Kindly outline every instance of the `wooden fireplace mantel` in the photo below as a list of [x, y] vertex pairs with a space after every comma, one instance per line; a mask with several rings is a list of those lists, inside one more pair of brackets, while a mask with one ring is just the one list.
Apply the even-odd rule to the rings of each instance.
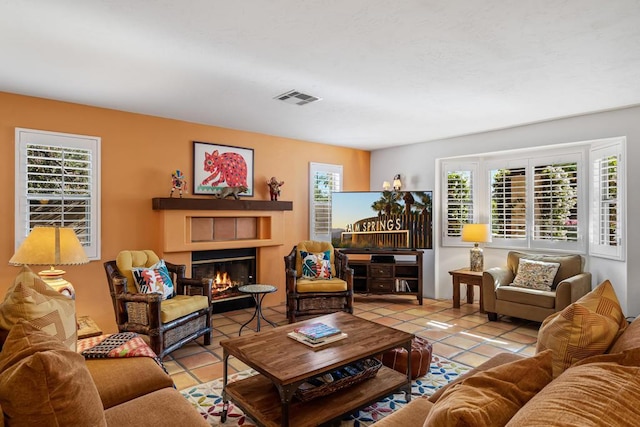
[[193, 198], [152, 198], [152, 204], [153, 210], [209, 210], [240, 211], [244, 210], [259, 211], [288, 211], [292, 210], [292, 201], [272, 201], [264, 200], [242, 199], [237, 200], [233, 199]]

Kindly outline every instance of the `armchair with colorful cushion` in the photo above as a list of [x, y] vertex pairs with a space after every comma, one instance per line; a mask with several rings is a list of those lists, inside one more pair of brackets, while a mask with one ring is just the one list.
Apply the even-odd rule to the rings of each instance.
[[211, 293], [212, 279], [192, 279], [185, 277], [186, 266], [173, 264], [162, 260], [151, 250], [121, 251], [115, 261], [109, 261], [104, 263], [115, 313], [117, 326], [120, 332], [134, 332], [148, 336], [150, 346], [160, 358], [189, 342], [203, 335], [205, 345], [210, 345], [212, 332], [211, 319]]
[[297, 316], [309, 316], [332, 313], [338, 311], [353, 313], [353, 270], [348, 267], [348, 259], [347, 255], [334, 248], [331, 243], [319, 241], [301, 241], [284, 259], [285, 263], [287, 312], [289, 323], [295, 322]]

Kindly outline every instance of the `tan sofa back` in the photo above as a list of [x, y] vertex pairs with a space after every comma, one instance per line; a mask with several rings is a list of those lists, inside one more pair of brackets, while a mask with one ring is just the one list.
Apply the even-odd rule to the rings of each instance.
[[507, 267], [516, 275], [518, 270], [519, 260], [522, 258], [530, 260], [546, 262], [553, 262], [561, 264], [553, 281], [552, 289], [553, 287], [555, 289], [559, 282], [568, 278], [574, 276], [583, 272], [583, 258], [579, 255], [560, 255], [534, 254], [512, 251], [508, 252]]

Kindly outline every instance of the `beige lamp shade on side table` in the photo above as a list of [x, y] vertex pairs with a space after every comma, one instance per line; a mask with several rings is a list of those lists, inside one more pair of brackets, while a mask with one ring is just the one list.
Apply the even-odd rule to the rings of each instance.
[[49, 265], [51, 269], [40, 271], [38, 274], [48, 285], [71, 298], [75, 298], [75, 291], [72, 285], [63, 278], [66, 271], [54, 268], [59, 265], [76, 265], [85, 264], [89, 262], [83, 247], [73, 229], [54, 226], [35, 226], [9, 261], [10, 265]]

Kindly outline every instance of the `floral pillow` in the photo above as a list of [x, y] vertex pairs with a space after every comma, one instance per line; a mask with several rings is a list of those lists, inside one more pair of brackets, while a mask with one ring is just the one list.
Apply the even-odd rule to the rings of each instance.
[[308, 279], [327, 279], [331, 278], [330, 251], [329, 250], [319, 253], [311, 253], [304, 251], [299, 251], [302, 258], [302, 277]]
[[512, 286], [522, 287], [527, 288], [546, 291], [551, 291], [552, 289], [553, 281], [560, 266], [559, 263], [537, 261], [521, 258], [519, 261], [518, 271], [514, 280]]
[[165, 300], [171, 298], [174, 292], [174, 286], [164, 260], [161, 260], [149, 268], [133, 268], [132, 273], [138, 292], [143, 293], [158, 293], [162, 295], [162, 299]]

